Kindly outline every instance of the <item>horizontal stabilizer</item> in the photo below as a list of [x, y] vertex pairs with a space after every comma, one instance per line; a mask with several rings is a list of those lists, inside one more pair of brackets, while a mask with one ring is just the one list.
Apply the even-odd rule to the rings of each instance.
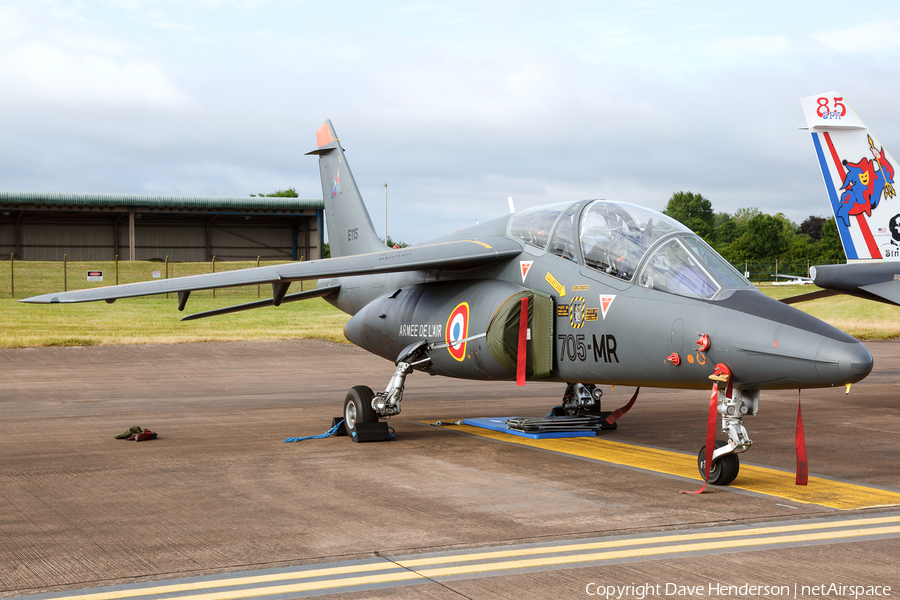
[[890, 304], [900, 305], [900, 281], [892, 279], [887, 281], [863, 286], [860, 286], [860, 289], [883, 299]]
[[[206, 311], [185, 316], [181, 320], [186, 321], [232, 313], [275, 305], [275, 298], [269, 298], [263, 300], [222, 308]], [[336, 294], [340, 289], [339, 285], [335, 286], [329, 286], [287, 295], [281, 300], [281, 304]]]
[[506, 237], [490, 237], [482, 241], [462, 240], [398, 249], [386, 249], [382, 252], [222, 272], [74, 291], [45, 294], [21, 300], [21, 302], [40, 304], [86, 302], [230, 287], [360, 275], [422, 270], [460, 270], [478, 267], [517, 256], [521, 251], [520, 244]]

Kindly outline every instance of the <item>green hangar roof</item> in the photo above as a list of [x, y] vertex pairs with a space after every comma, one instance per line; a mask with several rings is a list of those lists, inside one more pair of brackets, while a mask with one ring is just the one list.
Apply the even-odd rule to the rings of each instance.
[[268, 210], [283, 211], [324, 210], [323, 200], [319, 198], [253, 197], [245, 196], [186, 196], [164, 195], [120, 194], [54, 193], [50, 192], [0, 192], [0, 204], [39, 205], [82, 207], [111, 207], [154, 209], [222, 210], [238, 212]]

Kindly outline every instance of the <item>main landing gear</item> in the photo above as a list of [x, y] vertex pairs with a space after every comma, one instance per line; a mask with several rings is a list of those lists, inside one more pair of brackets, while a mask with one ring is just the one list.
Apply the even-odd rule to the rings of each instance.
[[[566, 418], [587, 417], [591, 428], [597, 431], [617, 429], [616, 419], [619, 415], [609, 420], [613, 414], [611, 411], [601, 411], [602, 390], [593, 384], [568, 383], [564, 393], [561, 405], [553, 407], [547, 417], [549, 421], [557, 417], [558, 422]], [[621, 414], [628, 410], [624, 407]]]
[[[732, 483], [737, 476], [740, 468], [739, 454], [749, 449], [752, 443], [743, 424], [743, 417], [756, 415], [758, 411], [759, 390], [743, 390], [732, 388], [730, 382], [718, 390], [716, 410], [721, 417], [721, 431], [728, 436], [728, 441], [716, 440], [709, 473], [708, 484], [724, 486]], [[724, 367], [720, 370], [718, 364], [716, 370], [710, 378], [719, 381], [729, 382], [731, 374]], [[706, 448], [704, 444], [698, 455], [698, 468], [701, 476], [706, 477], [706, 469], [705, 458]]]
[[400, 405], [406, 378], [416, 368], [425, 368], [431, 364], [431, 360], [427, 355], [427, 342], [423, 340], [405, 347], [395, 362], [396, 369], [384, 392], [374, 393], [368, 386], [356, 386], [350, 389], [344, 401], [344, 427], [347, 434], [354, 441], [363, 441], [363, 429], [372, 429], [363, 426], [377, 423], [380, 417], [389, 417], [399, 414], [401, 409]]
[[594, 414], [599, 415], [600, 411], [600, 403], [603, 393], [600, 388], [596, 388], [594, 384], [568, 383], [562, 400], [562, 404], [553, 408], [551, 412], [551, 416], [573, 416], [581, 414]]

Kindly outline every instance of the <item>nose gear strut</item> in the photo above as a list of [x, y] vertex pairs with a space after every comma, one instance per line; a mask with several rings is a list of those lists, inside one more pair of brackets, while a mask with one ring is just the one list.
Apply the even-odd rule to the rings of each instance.
[[[707, 438], [707, 445], [701, 448], [698, 457], [698, 469], [707, 482], [714, 485], [728, 485], [737, 477], [740, 465], [738, 455], [749, 449], [752, 443], [743, 424], [743, 416], [754, 415], [758, 412], [759, 391], [734, 389], [731, 382], [732, 374], [726, 365], [718, 363], [710, 377], [715, 383], [713, 389], [716, 394], [715, 413], [712, 412], [714, 407], [710, 405], [710, 427]], [[721, 431], [729, 437], [727, 442], [715, 441], [715, 431], [713, 427], [713, 418], [716, 413], [721, 416]], [[708, 454], [707, 446], [714, 446], [714, 451]], [[710, 463], [708, 470], [706, 463], [707, 459]], [[720, 381], [725, 385], [718, 387]]]
[[372, 407], [379, 417], [387, 417], [399, 414], [401, 410], [400, 403], [402, 398], [406, 377], [417, 368], [426, 368], [431, 365], [431, 360], [427, 353], [428, 342], [423, 339], [406, 347], [400, 354], [395, 362], [396, 369], [385, 390], [374, 395], [372, 402]]
[[728, 443], [716, 449], [713, 455], [713, 463], [718, 458], [727, 454], [736, 454], [744, 452], [750, 448], [752, 443], [743, 424], [743, 416], [748, 415], [755, 415], [758, 411], [759, 390], [734, 390], [731, 380], [732, 373], [725, 364], [718, 363], [709, 379], [728, 383], [718, 388], [717, 411], [722, 420], [721, 430], [728, 436]]

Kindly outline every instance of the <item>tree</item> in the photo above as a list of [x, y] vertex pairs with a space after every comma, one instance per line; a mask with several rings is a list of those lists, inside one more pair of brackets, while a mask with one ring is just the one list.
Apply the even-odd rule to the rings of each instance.
[[289, 188], [285, 190], [279, 190], [275, 192], [267, 194], [252, 194], [249, 196], [254, 197], [258, 196], [261, 197], [282, 197], [297, 198], [298, 194], [294, 188]]
[[714, 238], [717, 245], [730, 244], [740, 237], [745, 231], [747, 227], [741, 227], [733, 220], [728, 220], [717, 227], [715, 231]]
[[822, 238], [819, 242], [819, 251], [817, 260], [824, 263], [836, 263], [845, 260], [845, 255], [835, 220], [833, 217], [825, 221], [822, 228]]
[[677, 220], [702, 237], [710, 239], [715, 226], [715, 215], [710, 201], [701, 195], [690, 192], [675, 192], [669, 200], [663, 213]]
[[727, 222], [732, 221], [732, 217], [730, 214], [723, 212], [716, 212], [714, 215], [714, 226], [717, 228], [721, 226]]
[[751, 260], [776, 260], [787, 250], [788, 244], [783, 234], [784, 229], [782, 220], [770, 215], [760, 213], [749, 220], [747, 226], [745, 250], [747, 258]]
[[800, 224], [799, 233], [808, 235], [811, 239], [818, 241], [822, 239], [823, 233], [823, 227], [826, 220], [825, 218], [817, 216], [810, 216]]
[[804, 261], [815, 262], [820, 251], [819, 245], [809, 235], [802, 233], [798, 233], [790, 239], [786, 258], [793, 262], [800, 262]]
[[734, 214], [732, 218], [739, 226], [746, 226], [753, 217], [762, 214], [758, 208], [754, 207], [748, 208], [739, 208]]
[[396, 241], [398, 242], [393, 241], [390, 235], [387, 236], [386, 245], [387, 247], [392, 248], [396, 245], [399, 248], [404, 248], [410, 245], [401, 241]]

